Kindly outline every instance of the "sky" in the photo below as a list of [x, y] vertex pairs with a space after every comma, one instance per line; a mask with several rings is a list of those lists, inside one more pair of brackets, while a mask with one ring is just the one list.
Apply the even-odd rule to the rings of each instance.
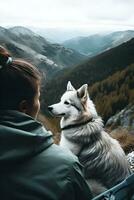
[[93, 31], [118, 30], [134, 30], [134, 0], [25, 0], [21, 1], [17, 0], [1, 0], [0, 5], [0, 26], [25, 26], [41, 28], [48, 28], [75, 29], [80, 29]]

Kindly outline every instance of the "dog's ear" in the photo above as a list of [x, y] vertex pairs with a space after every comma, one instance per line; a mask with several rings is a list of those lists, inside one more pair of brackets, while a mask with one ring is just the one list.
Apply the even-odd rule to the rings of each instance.
[[80, 98], [82, 101], [86, 101], [87, 100], [88, 90], [88, 86], [89, 85], [85, 84], [84, 85], [80, 87], [77, 91], [77, 95], [79, 99]]
[[67, 91], [75, 91], [75, 89], [72, 85], [70, 81], [68, 81], [67, 87]]

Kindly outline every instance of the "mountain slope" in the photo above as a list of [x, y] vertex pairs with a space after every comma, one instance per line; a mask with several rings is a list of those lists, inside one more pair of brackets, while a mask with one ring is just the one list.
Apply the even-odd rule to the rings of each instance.
[[52, 44], [50, 43], [42, 37], [36, 34], [30, 30], [24, 27], [15, 27], [7, 29], [0, 27], [0, 44], [6, 46], [11, 52], [15, 57], [20, 57], [25, 59], [31, 62], [36, 65], [45, 72], [48, 76], [52, 76], [55, 72], [67, 67], [67, 68], [72, 66], [80, 62], [84, 59], [86, 58], [86, 57], [75, 51], [64, 47], [58, 44]]
[[104, 120], [105, 121], [107, 121], [109, 118], [117, 113], [125, 107], [130, 104], [134, 105], [134, 64], [129, 65], [131, 66], [126, 66], [125, 69], [121, 70], [118, 71], [102, 81], [93, 84], [93, 86], [89, 87], [89, 93], [95, 104], [97, 109], [98, 113], [100, 113]]
[[103, 35], [95, 34], [97, 35], [92, 35], [88, 37], [80, 37], [74, 38], [70, 40], [65, 41], [63, 44], [65, 47], [74, 49], [79, 51], [80, 53], [85, 54], [91, 57], [96, 55], [111, 48], [115, 47], [129, 40], [134, 37], [134, 31], [127, 30], [129, 31], [122, 31], [114, 32], [109, 34]]
[[[87, 61], [83, 64], [77, 66], [68, 70], [64, 70], [59, 76], [57, 75], [53, 80], [53, 82], [49, 82], [45, 87], [44, 92], [45, 97], [44, 97], [46, 105], [55, 103], [60, 97], [64, 91], [65, 91], [67, 82], [70, 80], [76, 88], [80, 87], [82, 84], [86, 83], [90, 86], [99, 81], [101, 81], [107, 78], [117, 72], [124, 70], [127, 66], [132, 64], [133, 62], [134, 64], [134, 39], [131, 40], [105, 52]], [[43, 109], [45, 110], [45, 106]]]

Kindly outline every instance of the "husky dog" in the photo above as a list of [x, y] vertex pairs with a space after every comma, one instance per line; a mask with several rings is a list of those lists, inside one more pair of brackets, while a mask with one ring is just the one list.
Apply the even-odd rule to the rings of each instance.
[[69, 149], [77, 156], [78, 156], [79, 160], [84, 167], [84, 172], [85, 178], [95, 196], [111, 187], [120, 182], [124, 179], [130, 174], [130, 170], [128, 164], [125, 154], [123, 150], [117, 141], [111, 137], [104, 131], [103, 127], [103, 123], [102, 119], [98, 115], [96, 111], [95, 107], [93, 103], [90, 99], [88, 93], [88, 85], [86, 84], [81, 87], [77, 90], [72, 86], [71, 82], [68, 82], [67, 87], [67, 91], [63, 95], [60, 102], [56, 104], [49, 106], [48, 108], [54, 116], [59, 116], [62, 118], [60, 123], [62, 132], [61, 137], [60, 145]]

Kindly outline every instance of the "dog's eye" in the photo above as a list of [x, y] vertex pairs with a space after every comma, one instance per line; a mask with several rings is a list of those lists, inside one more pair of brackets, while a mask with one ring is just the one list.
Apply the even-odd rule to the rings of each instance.
[[67, 101], [65, 101], [64, 104], [69, 105], [69, 102]]

